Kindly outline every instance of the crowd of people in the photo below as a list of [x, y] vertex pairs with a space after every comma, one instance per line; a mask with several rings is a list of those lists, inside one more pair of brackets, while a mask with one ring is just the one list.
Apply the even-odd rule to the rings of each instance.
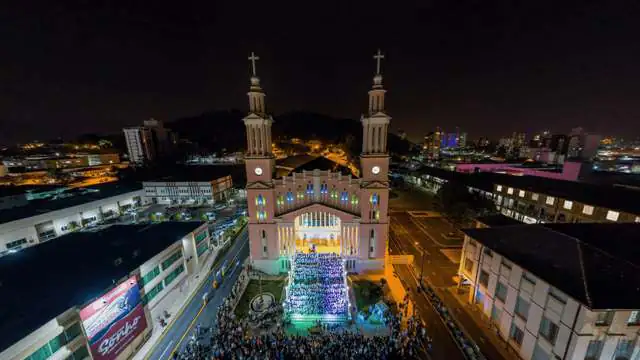
[[388, 323], [390, 330], [390, 336], [365, 336], [359, 332], [343, 329], [339, 331], [323, 331], [319, 334], [304, 336], [286, 335], [282, 326], [278, 325], [273, 331], [252, 336], [247, 319], [237, 319], [229, 302], [225, 300], [218, 310], [216, 322], [211, 328], [202, 328], [198, 326], [185, 351], [174, 355], [174, 360], [259, 360], [268, 359], [272, 360], [295, 359], [336, 359], [340, 360], [371, 359], [422, 359], [431, 346], [430, 339], [420, 321], [409, 317], [406, 328], [401, 328], [401, 316], [390, 315]]
[[323, 315], [346, 316], [348, 312], [348, 293], [344, 275], [344, 266], [341, 259], [335, 254], [320, 254], [316, 253], [306, 254], [296, 254], [294, 259], [284, 306], [287, 314], [306, 315]]

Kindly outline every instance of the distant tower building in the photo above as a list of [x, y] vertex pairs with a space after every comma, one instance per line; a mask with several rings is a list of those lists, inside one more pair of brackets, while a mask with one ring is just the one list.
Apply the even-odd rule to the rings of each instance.
[[461, 132], [463, 133], [459, 133], [458, 138], [458, 147], [464, 148], [467, 144], [467, 133], [465, 132]]
[[156, 153], [159, 157], [167, 155], [171, 152], [172, 142], [172, 135], [170, 130], [164, 127], [163, 121], [152, 118], [144, 121], [144, 127], [150, 128], [153, 138], [153, 142]]
[[149, 128], [142, 126], [138, 127], [134, 127], [124, 128], [123, 130], [127, 147], [130, 162], [135, 165], [140, 165], [154, 161], [157, 155], [155, 149], [152, 132]]
[[570, 159], [578, 159], [589, 160], [595, 156], [599, 147], [602, 136], [585, 132], [583, 128], [578, 127], [573, 129], [572, 129], [568, 137], [568, 144], [567, 157]]

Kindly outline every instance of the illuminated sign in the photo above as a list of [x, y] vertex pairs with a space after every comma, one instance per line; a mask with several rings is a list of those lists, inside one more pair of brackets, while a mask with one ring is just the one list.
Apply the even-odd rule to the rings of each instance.
[[140, 295], [137, 281], [135, 277], [131, 277], [81, 310], [80, 315], [90, 346], [93, 358], [97, 360], [109, 360], [114, 359], [141, 333], [146, 329], [147, 325], [143, 306], [140, 300]]

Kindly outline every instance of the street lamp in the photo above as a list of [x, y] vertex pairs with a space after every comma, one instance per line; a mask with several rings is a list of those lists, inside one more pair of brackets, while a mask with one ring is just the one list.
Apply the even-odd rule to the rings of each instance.
[[414, 244], [416, 249], [421, 253], [421, 261], [420, 278], [419, 285], [420, 283], [420, 288], [423, 288], [423, 276], [425, 257], [425, 253], [427, 253], [419, 248], [417, 240]]

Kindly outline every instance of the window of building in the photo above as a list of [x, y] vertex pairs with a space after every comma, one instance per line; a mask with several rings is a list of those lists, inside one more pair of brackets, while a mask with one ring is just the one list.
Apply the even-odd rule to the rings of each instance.
[[497, 185], [496, 190], [497, 192], [501, 192], [502, 190], [502, 185]]
[[600, 356], [604, 342], [601, 340], [591, 340], [589, 342], [585, 356], [585, 360], [597, 360], [601, 357]]
[[640, 223], [640, 216], [638, 216], [636, 217], [634, 222], [639, 223]]
[[635, 344], [634, 340], [625, 339], [621, 339], [618, 343], [613, 359], [616, 360], [630, 360], [634, 350]]
[[549, 296], [560, 302], [564, 304], [566, 304], [567, 300], [568, 300], [567, 296], [562, 293], [560, 293], [557, 289], [553, 288], [552, 287], [549, 291]]
[[513, 195], [514, 189], [510, 187], [507, 189], [507, 193], [511, 195], [512, 193]]
[[543, 349], [537, 344], [535, 345], [534, 351], [532, 355], [531, 360], [550, 360], [551, 356]]
[[546, 204], [549, 205], [553, 205], [555, 201], [555, 198], [551, 196], [547, 196], [546, 200]]
[[495, 322], [499, 322], [501, 317], [502, 309], [499, 308], [494, 304], [492, 308], [491, 315], [491, 319]]
[[15, 249], [19, 249], [22, 245], [27, 243], [26, 237], [18, 240], [6, 243], [7, 250], [8, 249], [10, 250]]
[[267, 216], [267, 212], [265, 211], [258, 211], [256, 215], [258, 221], [262, 221], [266, 220]]
[[294, 196], [292, 192], [290, 190], [288, 193], [287, 191], [286, 198], [288, 203], [292, 203], [294, 200]]
[[141, 277], [141, 281], [140, 282], [142, 286], [151, 282], [154, 278], [160, 274], [160, 269], [158, 265]]
[[526, 281], [532, 285], [534, 285], [536, 284], [536, 280], [535, 279], [532, 275], [525, 272], [523, 272], [522, 279], [522, 280]]
[[465, 258], [465, 262], [464, 267], [466, 272], [470, 274], [471, 274], [473, 269], [474, 263], [471, 259], [467, 258]]
[[261, 194], [257, 196], [255, 202], [256, 202], [256, 206], [264, 206], [266, 202], [264, 197]]
[[525, 191], [523, 190], [519, 190], [519, 197], [520, 197], [524, 198], [525, 196]]
[[313, 188], [313, 184], [309, 183], [306, 188], [306, 192], [308, 195], [312, 195], [314, 191]]
[[592, 215], [594, 210], [594, 207], [589, 205], [584, 205], [583, 208], [583, 214], [590, 215]]
[[349, 193], [345, 191], [341, 193], [340, 201], [344, 203], [348, 202], [349, 200]]
[[143, 303], [146, 304], [148, 303], [160, 293], [164, 288], [163, 282], [159, 282], [159, 283], [143, 296], [142, 299]]
[[510, 339], [518, 345], [521, 345], [524, 337], [524, 331], [517, 327], [515, 323], [512, 323], [509, 334], [509, 339]]
[[481, 270], [479, 277], [479, 283], [486, 288], [488, 287], [489, 277], [489, 273], [483, 270]]
[[83, 345], [74, 351], [72, 355], [67, 358], [66, 360], [83, 360], [89, 357], [89, 352], [87, 347]]
[[71, 341], [81, 334], [82, 332], [81, 326], [79, 322], [77, 322], [66, 329], [65, 329], [64, 333], [67, 343]]
[[531, 199], [535, 201], [537, 201], [539, 198], [539, 194], [535, 193], [534, 192], [531, 196]]
[[379, 197], [377, 193], [373, 193], [370, 197], [370, 203], [375, 206], [377, 206], [379, 203]]
[[165, 287], [168, 287], [170, 283], [174, 281], [184, 270], [185, 269], [183, 264], [181, 264], [181, 265], [177, 267], [169, 274], [164, 278]]
[[563, 205], [564, 209], [571, 210], [573, 205], [573, 202], [568, 200], [565, 200]]
[[180, 250], [178, 250], [165, 260], [161, 263], [163, 272], [165, 270], [182, 257], [182, 251]]
[[511, 270], [512, 268], [511, 264], [507, 261], [504, 259], [502, 259], [501, 266], [502, 267], [506, 268], [507, 270]]
[[528, 317], [530, 307], [530, 303], [522, 298], [518, 297], [516, 302], [515, 309], [515, 314], [521, 318], [526, 321]]
[[606, 219], [612, 221], [617, 221], [619, 216], [619, 212], [611, 210], [610, 210], [607, 212]]
[[602, 311], [597, 313], [596, 321], [596, 325], [599, 326], [606, 326], [610, 325], [614, 315], [614, 311]]
[[631, 311], [631, 313], [627, 321], [627, 325], [635, 326], [636, 325], [640, 325], [640, 311], [636, 311]]
[[539, 334], [543, 337], [553, 345], [555, 345], [556, 340], [559, 328], [557, 325], [544, 316], [543, 315], [540, 326]]
[[495, 297], [504, 303], [507, 295], [507, 286], [503, 285], [501, 282], [497, 282], [495, 294]]

